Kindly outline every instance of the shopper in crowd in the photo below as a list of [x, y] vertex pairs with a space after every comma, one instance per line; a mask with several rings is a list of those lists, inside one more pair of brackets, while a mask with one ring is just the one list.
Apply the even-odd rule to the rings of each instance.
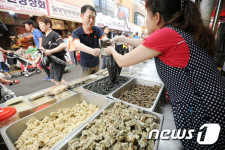
[[99, 69], [99, 58], [100, 52], [99, 39], [103, 40], [107, 40], [108, 39], [104, 34], [100, 27], [95, 26], [96, 11], [93, 6], [89, 5], [84, 5], [81, 9], [81, 14], [82, 22], [83, 22], [82, 26], [77, 29], [73, 31], [72, 36], [74, 40], [74, 44], [80, 51], [80, 57], [81, 64], [83, 71], [83, 75], [87, 75], [92, 74], [98, 71]]
[[138, 35], [138, 32], [136, 32], [134, 37], [132, 38], [136, 39], [140, 39]]
[[[38, 17], [38, 20], [39, 26], [42, 32], [46, 33], [45, 34], [43, 37], [43, 39], [42, 46], [45, 52], [45, 55], [48, 56], [53, 55], [64, 61], [66, 61], [64, 55], [65, 55], [65, 51], [66, 45], [60, 35], [56, 32], [52, 30], [52, 23], [51, 19], [46, 16], [40, 16], [42, 17]], [[50, 58], [50, 75], [51, 81], [58, 85], [65, 82], [62, 78], [65, 66], [64, 66], [61, 64], [53, 62]], [[52, 49], [49, 49], [53, 44], [57, 44], [58, 46]]]
[[[36, 29], [34, 26], [33, 22], [31, 20], [27, 20], [22, 23], [25, 25], [26, 30], [28, 30], [28, 31], [33, 33], [33, 38], [35, 42], [35, 44], [38, 50], [39, 49], [43, 49], [42, 46], [42, 41], [43, 35], [40, 30]], [[43, 63], [41, 61], [40, 65], [44, 70], [46, 73], [48, 77], [47, 77], [42, 80], [51, 81], [50, 76], [50, 71], [48, 67], [50, 66], [47, 66]], [[33, 65], [35, 68], [40, 61], [41, 59], [41, 54], [40, 53], [38, 57], [33, 63]]]
[[[64, 36], [63, 40], [66, 45], [67, 45], [68, 37], [68, 35], [64, 35], [63, 38]], [[65, 51], [67, 51], [67, 47], [66, 46]]]
[[9, 68], [6, 64], [3, 56], [3, 53], [11, 53], [11, 51], [9, 50], [4, 50], [4, 49], [0, 47], [0, 71], [6, 72], [5, 73], [9, 76], [7, 77], [12, 78], [12, 73], [11, 73]]
[[[121, 55], [116, 52], [112, 46], [105, 49], [106, 54], [112, 54], [115, 60], [120, 67], [127, 67], [155, 57], [155, 60], [157, 71], [166, 88], [167, 88], [172, 101], [172, 109], [175, 123], [177, 129], [186, 130], [194, 129], [193, 138], [191, 139], [181, 139], [182, 143], [185, 149], [194, 150], [220, 150], [225, 149], [225, 82], [222, 78], [216, 66], [213, 56], [215, 48], [215, 41], [214, 36], [209, 28], [204, 26], [199, 9], [191, 0], [146, 0], [145, 6], [147, 10], [147, 18], [146, 22], [149, 36], [143, 40], [141, 39], [130, 39], [123, 37], [115, 37], [111, 42], [122, 42], [131, 44], [138, 47], [125, 55]], [[202, 125], [208, 123], [214, 123], [219, 124], [221, 129], [219, 137], [216, 143], [209, 145], [201, 145], [197, 143], [197, 135]], [[202, 138], [204, 138], [205, 130], [202, 131]]]
[[[65, 58], [68, 66], [69, 65], [71, 64], [70, 55], [68, 51], [67, 50], [67, 46], [65, 49], [66, 55], [65, 53]], [[63, 38], [64, 36], [63, 40], [66, 45], [67, 45], [68, 37], [68, 35], [64, 35]]]
[[[107, 36], [108, 36], [109, 32], [109, 27], [108, 26], [104, 26], [103, 29], [104, 34]], [[106, 68], [106, 64], [107, 60], [106, 62], [106, 57], [107, 56], [103, 55], [103, 60], [102, 69], [105, 69]]]
[[73, 42], [73, 38], [71, 32], [68, 32], [67, 35], [68, 35], [67, 48], [67, 53], [68, 51], [71, 59], [72, 66], [74, 66], [78, 64], [78, 61], [76, 56], [76, 52], [77, 50]]

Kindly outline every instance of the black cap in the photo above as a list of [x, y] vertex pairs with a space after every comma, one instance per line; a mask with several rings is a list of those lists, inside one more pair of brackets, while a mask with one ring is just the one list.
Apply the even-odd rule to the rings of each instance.
[[31, 25], [32, 24], [34, 26], [33, 22], [30, 20], [26, 20], [22, 23], [25, 24]]

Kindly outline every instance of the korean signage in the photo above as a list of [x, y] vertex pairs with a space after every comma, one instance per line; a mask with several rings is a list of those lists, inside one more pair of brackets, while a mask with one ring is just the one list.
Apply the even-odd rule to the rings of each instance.
[[46, 1], [48, 0], [0, 0], [0, 9], [4, 9], [5, 10], [19, 12], [27, 14], [40, 15], [48, 15], [47, 5]]
[[111, 29], [126, 31], [129, 31], [129, 22], [127, 21], [124, 20], [126, 19], [122, 19], [122, 20], [117, 18], [113, 18], [109, 16], [106, 16], [100, 13], [98, 13], [96, 19], [96, 25], [101, 27], [106, 26], [107, 26]]
[[50, 16], [53, 17], [62, 19], [76, 22], [82, 22], [80, 16], [80, 14], [81, 8], [77, 6], [70, 4], [65, 3], [58, 0], [48, 0], [49, 4], [49, 8]]
[[10, 13], [6, 12], [0, 12], [0, 19], [4, 24], [9, 25], [14, 25], [15, 23], [14, 17], [8, 14]]

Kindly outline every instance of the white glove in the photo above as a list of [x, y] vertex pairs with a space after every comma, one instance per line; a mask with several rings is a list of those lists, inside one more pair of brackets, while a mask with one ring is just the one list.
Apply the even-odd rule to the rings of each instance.
[[126, 37], [123, 35], [119, 36], [116, 36], [112, 39], [110, 41], [112, 44], [113, 47], [116, 43], [125, 43], [125, 41]]

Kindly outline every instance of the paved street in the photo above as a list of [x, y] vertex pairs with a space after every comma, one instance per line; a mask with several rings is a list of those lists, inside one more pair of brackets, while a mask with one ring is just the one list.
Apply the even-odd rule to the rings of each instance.
[[[37, 91], [50, 87], [55, 85], [54, 83], [46, 81], [45, 81], [42, 79], [47, 77], [43, 69], [42, 69], [40, 74], [34, 73], [29, 77], [27, 78], [21, 75], [20, 76], [20, 72], [14, 72], [14, 75], [15, 73], [17, 77], [11, 79], [14, 80], [20, 80], [20, 83], [16, 85], [11, 86], [7, 86], [7, 88], [11, 89], [16, 95], [17, 96], [23, 96], [31, 93]], [[64, 80], [68, 81], [73, 80], [77, 78], [82, 77], [82, 70], [80, 65], [76, 66], [70, 67], [71, 69], [69, 73], [64, 73], [63, 78]], [[5, 76], [6, 78], [8, 77], [6, 76]]]

